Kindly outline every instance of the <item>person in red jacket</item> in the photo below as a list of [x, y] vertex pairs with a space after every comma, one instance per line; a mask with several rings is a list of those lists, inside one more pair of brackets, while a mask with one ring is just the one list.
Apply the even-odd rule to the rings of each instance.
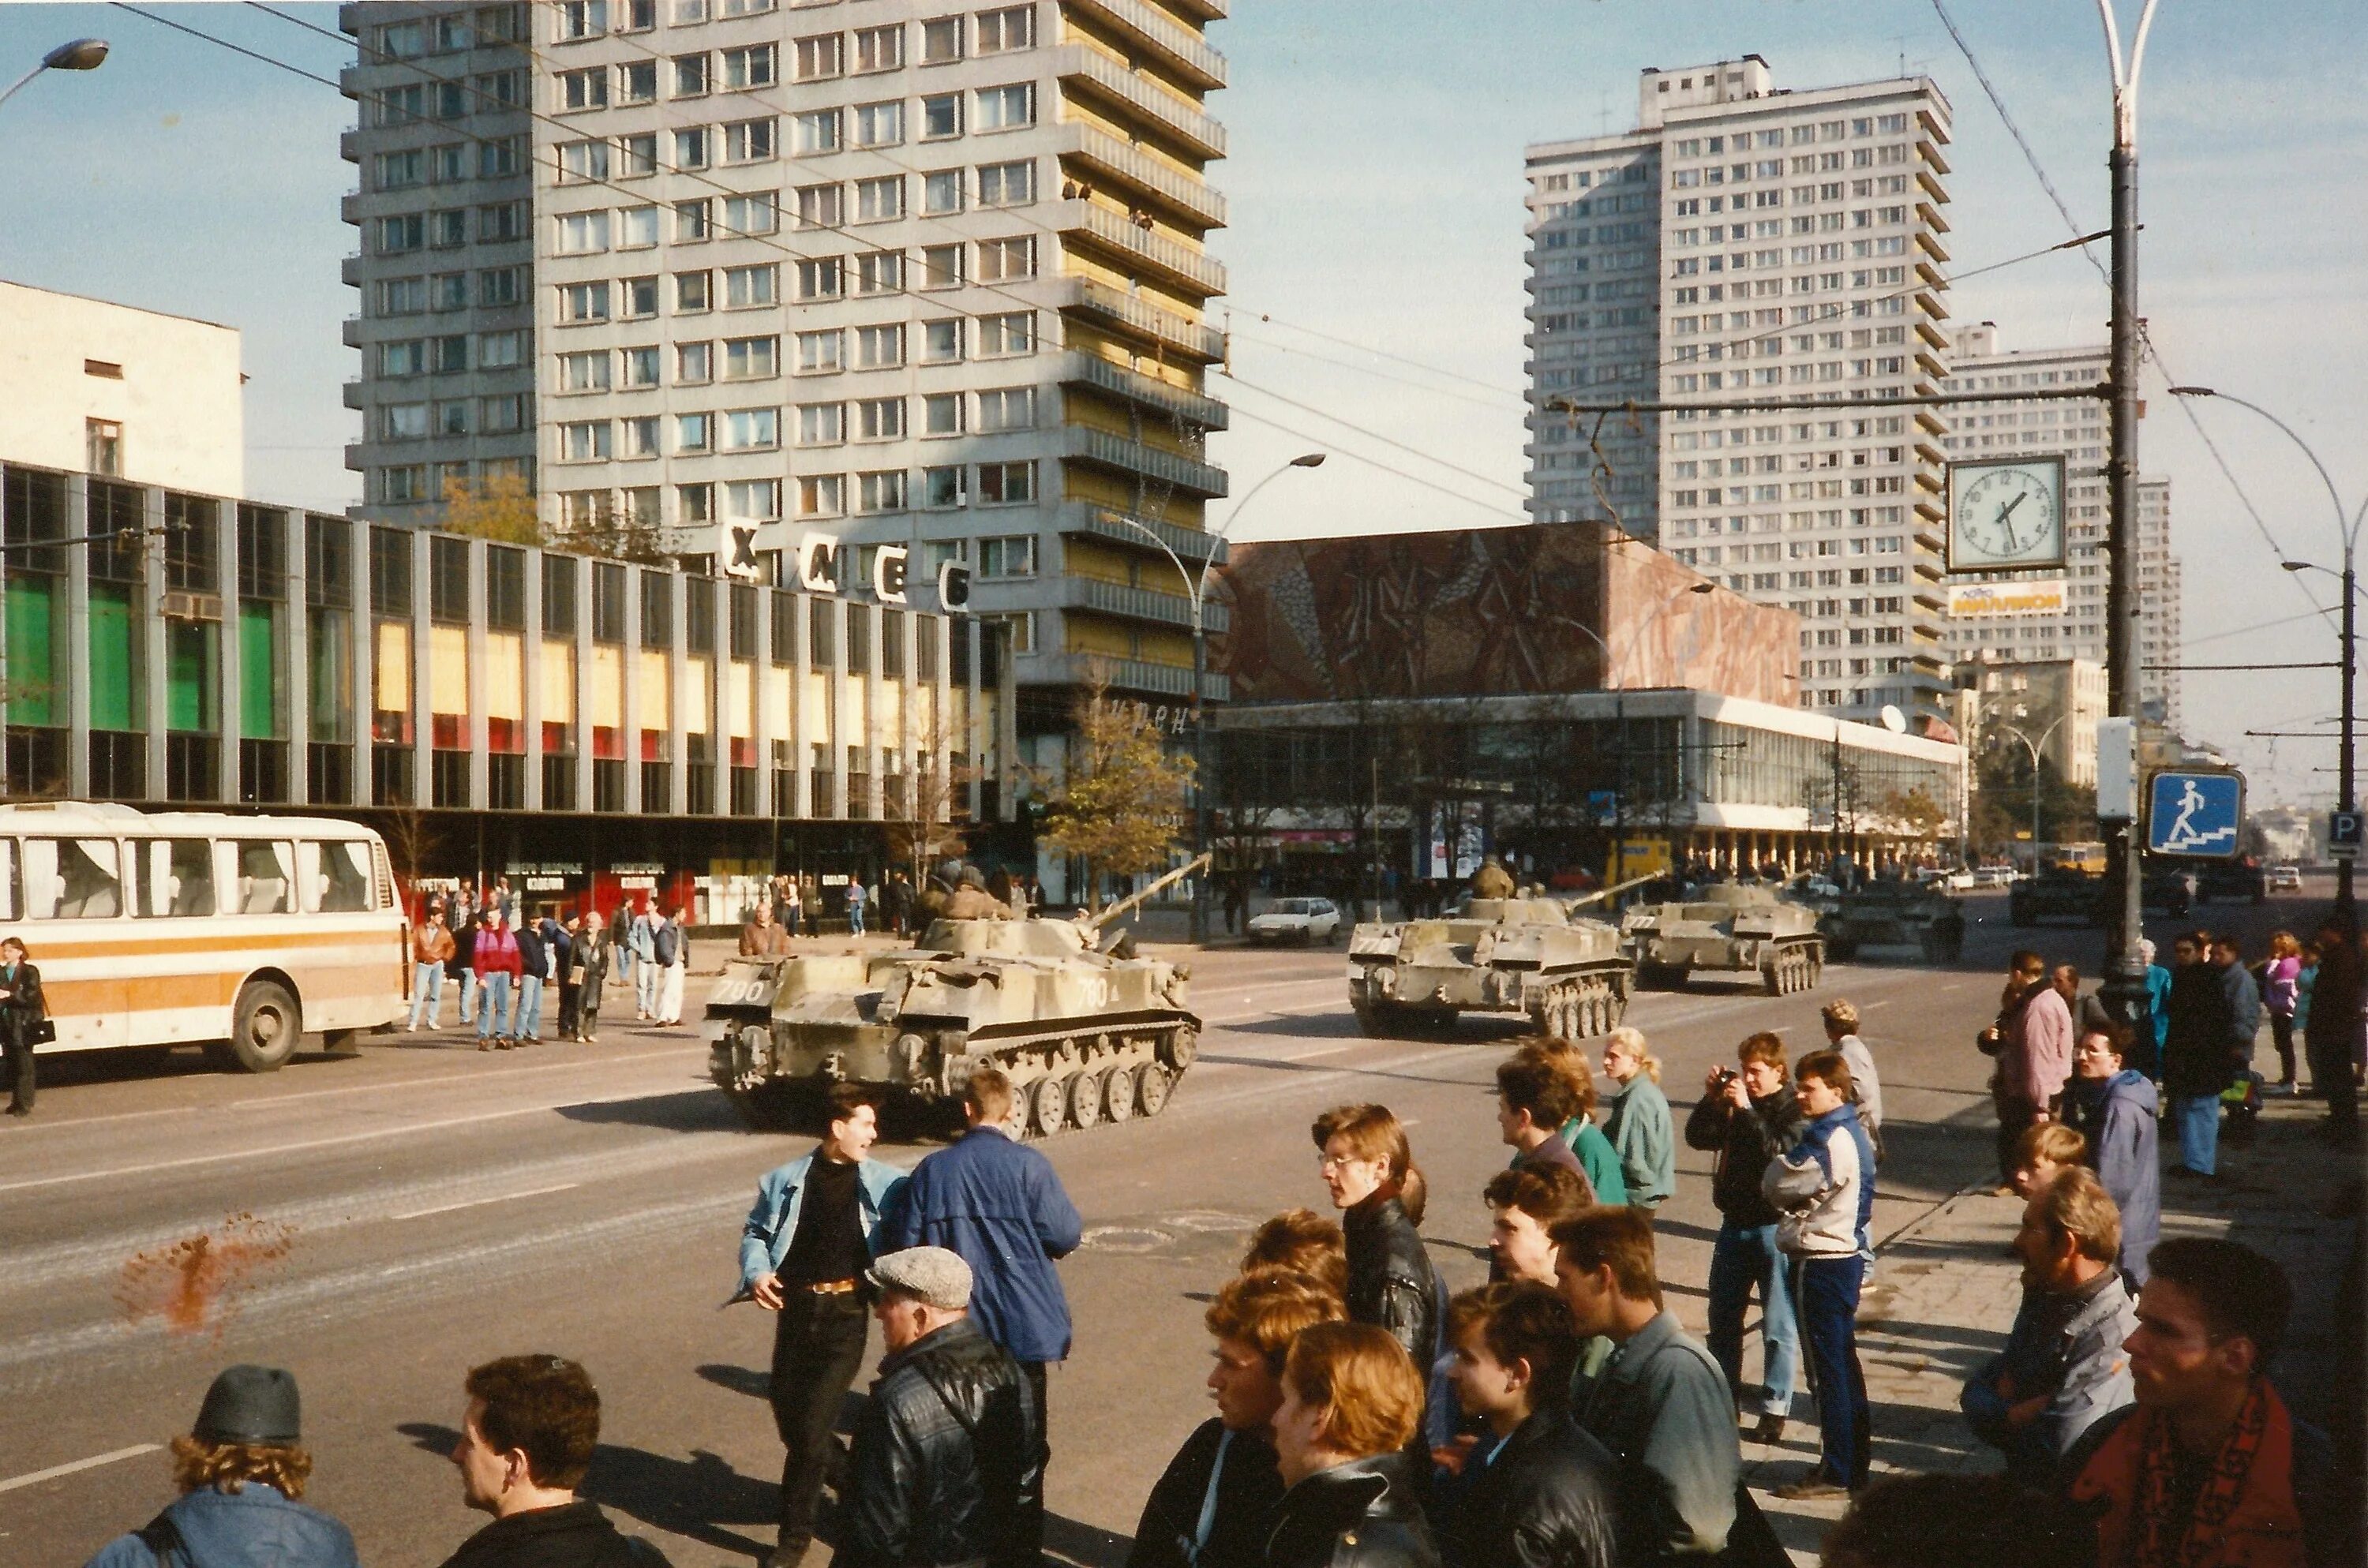
[[478, 929], [471, 962], [479, 983], [478, 1035], [480, 1051], [514, 1048], [514, 996], [523, 971], [522, 960], [515, 936], [491, 907], [479, 912]]

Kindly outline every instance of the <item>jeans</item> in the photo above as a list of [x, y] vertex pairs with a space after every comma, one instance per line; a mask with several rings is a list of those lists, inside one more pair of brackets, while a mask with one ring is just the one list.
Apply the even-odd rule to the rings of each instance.
[[684, 1001], [684, 989], [689, 960], [685, 958], [659, 971], [655, 1011], [658, 1018], [669, 1024], [679, 1023]]
[[460, 1025], [464, 1028], [475, 1022], [478, 1015], [478, 1005], [481, 984], [473, 970], [464, 968], [461, 976], [460, 1010]]
[[848, 906], [850, 934], [858, 936], [865, 935], [864, 916], [866, 907], [862, 903], [850, 902]]
[[2273, 1012], [2270, 1014], [2272, 1036], [2280, 1063], [2280, 1083], [2289, 1087], [2294, 1086], [2297, 1081], [2294, 1042], [2294, 1022], [2292, 1015]]
[[645, 1018], [654, 1016], [656, 992], [660, 972], [653, 959], [637, 958], [632, 966], [638, 1015]]
[[2190, 1170], [2206, 1176], [2214, 1174], [2222, 1101], [2218, 1095], [2175, 1097], [2172, 1103], [2178, 1127], [2181, 1164]]
[[785, 1545], [812, 1539], [823, 1484], [845, 1473], [846, 1455], [834, 1436], [842, 1403], [862, 1365], [870, 1318], [862, 1290], [826, 1294], [785, 1286], [784, 1305], [777, 1319], [768, 1394], [777, 1429], [786, 1450], [780, 1495], [779, 1540]]
[[541, 1006], [545, 982], [541, 976], [527, 975], [519, 980], [513, 1033], [521, 1040], [539, 1040], [541, 1036]]
[[440, 999], [445, 966], [439, 961], [430, 962], [423, 961], [416, 965], [414, 986], [414, 1000], [409, 1017], [409, 1028], [415, 1032], [419, 1028], [424, 1011], [429, 1028], [440, 1028]]
[[580, 985], [562, 981], [558, 987], [559, 995], [557, 1026], [560, 1037], [563, 1040], [575, 1039], [582, 1030], [579, 1004]]
[[1776, 1248], [1776, 1226], [1742, 1226], [1724, 1220], [1714, 1242], [1708, 1283], [1708, 1347], [1725, 1372], [1731, 1388], [1740, 1391], [1744, 1322], [1753, 1286], [1758, 1285], [1762, 1305], [1763, 1389], [1759, 1410], [1764, 1415], [1788, 1416], [1798, 1374], [1799, 1343], [1786, 1264]]
[[511, 1000], [511, 978], [507, 972], [495, 971], [485, 976], [481, 980], [476, 1034], [481, 1040], [495, 1035], [507, 1038], [511, 1034], [512, 1020], [509, 1016]]
[[1816, 1398], [1821, 1437], [1818, 1478], [1854, 1490], [1867, 1483], [1871, 1466], [1871, 1405], [1855, 1342], [1854, 1323], [1862, 1280], [1863, 1260], [1852, 1255], [1841, 1257], [1804, 1257], [1793, 1263], [1793, 1285]]

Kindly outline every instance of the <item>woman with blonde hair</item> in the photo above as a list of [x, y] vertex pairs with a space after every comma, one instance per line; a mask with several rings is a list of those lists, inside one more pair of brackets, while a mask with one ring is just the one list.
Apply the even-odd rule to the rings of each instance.
[[1615, 1085], [1607, 1100], [1608, 1112], [1604, 1131], [1620, 1156], [1630, 1205], [1650, 1216], [1675, 1190], [1675, 1137], [1670, 1108], [1659, 1084], [1661, 1062], [1650, 1051], [1642, 1031], [1624, 1025], [1612, 1030], [1606, 1040], [1603, 1062], [1604, 1074]]
[[2280, 1063], [2278, 1092], [2292, 1096], [2296, 1085], [2294, 1038], [2300, 976], [2303, 967], [2302, 948], [2292, 932], [2279, 929], [2270, 938], [2270, 956], [2262, 968], [2260, 987], [2264, 1007], [2269, 1015]]

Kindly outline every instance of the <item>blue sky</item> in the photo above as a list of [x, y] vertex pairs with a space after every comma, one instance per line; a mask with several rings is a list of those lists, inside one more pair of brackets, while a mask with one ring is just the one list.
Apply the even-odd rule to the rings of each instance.
[[[1933, 74], [1955, 108], [1952, 217], [1956, 267], [1964, 271], [2066, 238], [2066, 229], [1927, 0], [1240, 0], [1211, 36], [1233, 62], [1233, 85], [1214, 99], [1235, 153], [1212, 176], [1231, 198], [1233, 226], [1211, 240], [1232, 278], [1235, 426], [1213, 448], [1243, 490], [1292, 453], [1320, 445], [1336, 460], [1276, 483], [1242, 520], [1242, 537], [1475, 524], [1517, 517], [1520, 501], [1521, 153], [1524, 143], [1629, 126], [1638, 70], [1760, 52], [1782, 86], [1816, 86], [1918, 71]], [[45, 76], [0, 111], [0, 277], [223, 321], [245, 332], [249, 490], [316, 506], [350, 499], [340, 385], [358, 368], [337, 330], [356, 303], [336, 268], [356, 240], [336, 209], [354, 175], [336, 151], [353, 108], [336, 93], [106, 6], [0, 5], [0, 79], [70, 36], [107, 36], [116, 53], [96, 74]], [[2368, 496], [2363, 378], [2368, 271], [2359, 165], [2368, 136], [2356, 84], [2357, 7], [2339, 0], [2163, 0], [2145, 72], [2143, 305], [2161, 356], [2183, 381], [2217, 385], [2275, 408], [2317, 449], [2354, 507]], [[2206, 404], [2197, 411], [2277, 541], [2273, 551], [2156, 376], [2141, 438], [2144, 467], [2175, 480], [2176, 543], [2187, 564], [2186, 631], [2199, 663], [2331, 657], [2325, 624], [2306, 619], [2245, 632], [2310, 608], [2275, 553], [2334, 557], [2333, 506], [2297, 452], [2241, 409]], [[1950, 0], [1961, 28], [2084, 231], [2106, 223], [2107, 67], [2094, 6], [2086, 0]], [[2323, 795], [2331, 744], [2241, 741], [2244, 728], [2306, 728], [2336, 710], [2328, 672], [2188, 676], [2189, 728], [2240, 750], [2261, 800]], [[2102, 340], [2106, 294], [2089, 262], [2066, 254], [1974, 278], [1950, 299], [1958, 318], [1997, 320], [2012, 347]], [[172, 16], [334, 78], [340, 47], [245, 6], [187, 5]], [[334, 28], [333, 6], [282, 7]]]

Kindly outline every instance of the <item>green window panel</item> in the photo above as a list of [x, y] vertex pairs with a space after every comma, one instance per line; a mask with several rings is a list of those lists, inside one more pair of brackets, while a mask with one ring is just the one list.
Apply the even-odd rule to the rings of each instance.
[[11, 724], [48, 728], [59, 724], [61, 707], [57, 700], [55, 642], [59, 623], [57, 598], [60, 585], [54, 578], [27, 576], [9, 579], [6, 593], [6, 637], [7, 717]]
[[125, 585], [92, 582], [89, 591], [89, 640], [90, 722], [92, 729], [107, 731], [137, 731], [144, 728], [144, 707], [139, 676], [131, 589]]
[[279, 699], [281, 658], [278, 607], [268, 603], [242, 602], [240, 608], [240, 729], [244, 737], [276, 741], [286, 737]]
[[211, 622], [168, 621], [166, 627], [167, 671], [166, 713], [169, 731], [218, 734], [220, 728], [219, 701], [219, 626]]

